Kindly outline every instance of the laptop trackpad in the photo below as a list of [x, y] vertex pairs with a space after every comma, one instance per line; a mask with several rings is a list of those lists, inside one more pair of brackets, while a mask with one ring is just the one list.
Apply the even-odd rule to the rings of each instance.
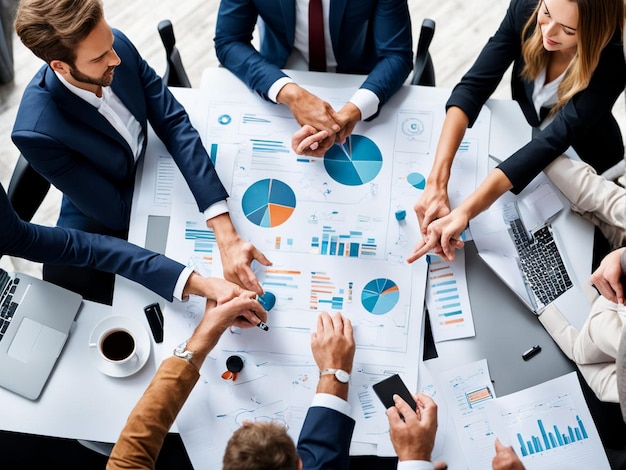
[[14, 359], [27, 363], [39, 354], [43, 353], [50, 357], [58, 357], [62, 349], [66, 339], [66, 335], [57, 330], [46, 326], [29, 318], [24, 318], [8, 350], [8, 355]]

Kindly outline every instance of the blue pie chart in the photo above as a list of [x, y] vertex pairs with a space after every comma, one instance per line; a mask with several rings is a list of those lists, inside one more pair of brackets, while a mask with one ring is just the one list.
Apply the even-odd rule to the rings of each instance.
[[242, 209], [244, 214], [249, 221], [258, 226], [268, 228], [279, 226], [289, 218], [295, 209], [296, 205], [296, 198], [293, 191], [288, 185], [281, 181], [276, 179], [263, 179], [252, 184], [245, 192], [242, 199]]
[[382, 167], [382, 155], [380, 150], [376, 144], [370, 139], [361, 135], [351, 135], [351, 144], [346, 141], [345, 145], [335, 144], [327, 151], [324, 157], [324, 166], [331, 178], [339, 183], [349, 186], [358, 186], [369, 182], [375, 178]]
[[367, 283], [363, 289], [361, 296], [361, 301], [364, 308], [373, 315], [383, 315], [389, 312], [395, 307], [399, 299], [400, 294], [399, 289], [396, 283], [389, 279], [383, 278], [377, 278]]
[[415, 188], [421, 190], [425, 189], [425, 182], [426, 184], [425, 177], [421, 174], [416, 172], [412, 172], [407, 176], [407, 180], [409, 184], [410, 184]]

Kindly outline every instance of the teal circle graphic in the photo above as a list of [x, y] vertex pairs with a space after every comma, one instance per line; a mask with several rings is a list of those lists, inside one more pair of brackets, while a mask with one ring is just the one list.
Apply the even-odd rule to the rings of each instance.
[[421, 174], [416, 172], [412, 172], [407, 176], [407, 180], [409, 184], [410, 184], [415, 188], [421, 190], [425, 188], [426, 181], [424, 175]]
[[361, 301], [364, 308], [369, 312], [375, 315], [384, 315], [393, 309], [398, 302], [400, 294], [397, 284], [392, 280], [384, 278], [377, 278], [367, 283], [363, 289], [361, 296]]
[[[342, 184], [349, 186], [358, 186], [369, 182], [377, 176], [382, 167], [382, 155], [380, 150], [376, 144], [370, 139], [361, 135], [351, 135], [351, 145], [347, 141], [343, 146], [337, 143], [332, 146], [327, 152], [324, 157], [324, 165], [326, 170], [332, 179]], [[350, 149], [352, 153], [350, 156]]]

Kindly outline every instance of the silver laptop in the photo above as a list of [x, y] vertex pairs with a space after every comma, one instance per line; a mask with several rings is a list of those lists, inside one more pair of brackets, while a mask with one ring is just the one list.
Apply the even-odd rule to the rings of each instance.
[[[580, 285], [576, 281], [562, 249], [556, 231], [547, 220], [542, 220], [529, 212], [527, 207], [516, 198], [504, 203], [497, 204], [470, 223], [470, 229], [479, 255], [494, 272], [520, 299], [537, 316], [552, 302], [566, 315], [578, 311], [588, 313], [590, 305]], [[524, 211], [520, 211], [520, 206], [524, 207]]]
[[8, 273], [0, 268], [0, 386], [32, 400], [39, 397], [67, 340], [71, 326], [77, 314], [83, 298], [77, 294], [48, 282], [20, 273]]

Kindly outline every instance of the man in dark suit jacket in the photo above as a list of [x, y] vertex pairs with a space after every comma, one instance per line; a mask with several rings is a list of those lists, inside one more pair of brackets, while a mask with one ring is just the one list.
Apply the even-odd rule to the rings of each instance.
[[248, 264], [255, 258], [264, 265], [270, 263], [253, 245], [241, 239], [232, 224], [226, 203], [227, 194], [204, 147], [185, 110], [175, 99], [159, 76], [141, 57], [124, 33], [111, 29], [105, 20], [101, 0], [82, 0], [72, 3], [49, 0], [21, 0], [16, 16], [16, 31], [25, 45], [46, 62], [26, 88], [18, 112], [11, 138], [34, 168], [64, 193], [58, 225], [126, 238], [137, 163], [145, 155], [149, 123], [167, 148], [184, 176], [209, 227], [214, 230], [222, 258], [225, 277], [261, 294], [262, 289]]
[[[349, 448], [355, 423], [346, 413], [350, 409], [347, 402], [349, 373], [352, 369], [355, 347], [351, 322], [337, 313], [330, 315], [324, 312], [318, 318], [317, 328], [312, 337], [311, 347], [320, 372], [317, 393], [305, 419], [296, 450], [285, 429], [267, 429], [267, 423], [249, 423], [236, 430], [228, 444], [224, 458], [224, 470], [238, 469], [242, 456], [246, 455], [248, 463], [252, 454], [258, 468], [325, 469], [341, 470], [349, 467]], [[108, 470], [128, 468], [139, 469], [153, 469], [164, 438], [199, 377], [199, 370], [206, 356], [217, 343], [222, 333], [242, 315], [246, 316], [252, 307], [248, 299], [239, 297], [214, 308], [208, 305], [204, 317], [184, 347], [175, 349], [173, 357], [164, 360], [150, 385], [133, 410], [110, 456], [107, 466]], [[277, 433], [276, 438], [248, 439], [256, 431]]]
[[0, 231], [0, 256], [5, 255], [18, 257], [37, 262], [49, 262], [57, 264], [96, 268], [109, 273], [115, 273], [141, 284], [169, 301], [175, 298], [182, 300], [191, 294], [203, 296], [213, 300], [235, 297], [244, 294], [253, 297], [253, 292], [244, 290], [235, 284], [219, 278], [205, 278], [193, 272], [179, 263], [159, 254], [155, 253], [114, 237], [89, 233], [78, 230], [58, 227], [47, 227], [25, 222], [20, 219], [11, 206], [3, 187], [0, 184], [0, 220], [2, 224]]
[[[300, 125], [308, 125], [317, 130], [328, 130], [330, 135], [312, 155], [322, 155], [334, 143], [336, 135], [340, 142], [344, 141], [359, 120], [374, 117], [381, 107], [402, 85], [412, 68], [412, 43], [411, 24], [406, 0], [342, 0], [322, 1], [324, 24], [326, 70], [342, 73], [367, 74], [367, 78], [349, 102], [336, 113], [329, 104], [298, 86], [280, 68], [307, 68], [311, 65], [309, 39], [309, 2], [305, 0], [221, 0], [216, 27], [215, 45], [218, 58], [222, 64], [244, 82], [251, 89], [267, 100], [288, 105]], [[250, 43], [257, 20], [260, 20], [260, 51], [256, 50]]]

